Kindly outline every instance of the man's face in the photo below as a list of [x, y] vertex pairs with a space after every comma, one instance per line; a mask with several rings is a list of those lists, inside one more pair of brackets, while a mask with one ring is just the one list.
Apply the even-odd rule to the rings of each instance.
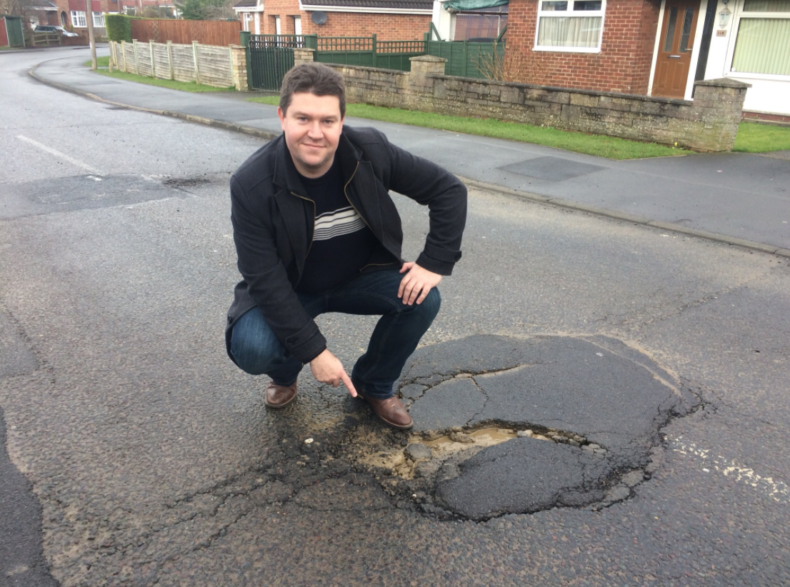
[[278, 107], [278, 113], [285, 136], [286, 143], [297, 170], [304, 176], [312, 178], [319, 177], [327, 172], [332, 165], [344, 122], [340, 112], [339, 98], [335, 96], [319, 96], [309, 93], [294, 93], [286, 114]]

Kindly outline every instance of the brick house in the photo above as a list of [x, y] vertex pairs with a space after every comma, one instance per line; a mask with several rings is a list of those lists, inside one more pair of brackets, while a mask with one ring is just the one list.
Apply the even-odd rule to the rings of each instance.
[[[87, 0], [54, 0], [57, 7], [58, 18], [59, 22], [57, 23], [67, 29], [79, 34], [82, 39], [87, 42], [87, 25], [86, 14]], [[118, 12], [117, 5], [118, 0], [91, 0], [91, 7], [93, 14], [93, 18], [94, 34], [98, 37], [105, 35], [104, 14], [110, 12]]]
[[378, 40], [420, 40], [430, 27], [433, 5], [431, 0], [242, 0], [233, 7], [242, 21], [243, 29], [254, 34], [316, 34], [322, 36], [369, 36], [376, 33]]
[[52, 2], [48, 0], [37, 0], [31, 5], [25, 7], [24, 11], [27, 21], [32, 29], [38, 25], [47, 25], [60, 26], [61, 23], [59, 19], [57, 6]]
[[487, 0], [435, 0], [433, 22], [443, 40], [492, 39], [507, 25], [504, 66], [508, 79], [542, 85], [690, 99], [695, 81], [727, 77], [753, 84], [746, 97], [745, 115], [790, 122], [790, 0]]

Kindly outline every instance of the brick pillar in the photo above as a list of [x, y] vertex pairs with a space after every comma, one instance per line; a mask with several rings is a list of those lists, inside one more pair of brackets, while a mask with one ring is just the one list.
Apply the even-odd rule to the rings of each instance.
[[696, 82], [693, 101], [693, 109], [698, 118], [698, 128], [688, 140], [686, 145], [696, 150], [716, 152], [732, 150], [742, 115], [743, 106], [747, 89], [752, 85], [727, 78]]
[[410, 59], [411, 65], [411, 75], [424, 77], [430, 75], [444, 75], [445, 71], [445, 64], [448, 60], [437, 56], [427, 55], [411, 57]]
[[231, 59], [231, 65], [232, 77], [235, 88], [239, 91], [249, 91], [247, 69], [246, 48], [239, 45], [230, 45]]
[[436, 56], [428, 55], [410, 57], [411, 69], [406, 86], [407, 95], [406, 102], [411, 108], [419, 108], [423, 105], [418, 101], [434, 94], [434, 76], [444, 76], [445, 66], [447, 59]]
[[314, 57], [315, 49], [307, 48], [295, 48], [294, 51], [294, 66], [300, 65], [300, 64], [314, 61]]

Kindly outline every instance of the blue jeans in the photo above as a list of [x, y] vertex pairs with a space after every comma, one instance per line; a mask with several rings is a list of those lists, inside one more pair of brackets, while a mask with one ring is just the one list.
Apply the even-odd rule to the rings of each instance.
[[[393, 384], [398, 379], [406, 361], [416, 348], [421, 338], [431, 325], [440, 308], [442, 298], [435, 287], [420, 305], [405, 306], [396, 295], [403, 276], [397, 269], [362, 274], [342, 286], [324, 292], [307, 294], [297, 293], [299, 301], [310, 316], [314, 318], [322, 313], [335, 312], [358, 315], [381, 315], [369, 342], [367, 350], [357, 361], [351, 373], [351, 378], [358, 392], [365, 396], [384, 399], [393, 396]], [[278, 385], [290, 385], [295, 382], [303, 365], [284, 348], [266, 322], [260, 309], [256, 307], [242, 316], [233, 327], [231, 338], [231, 353], [235, 361], [245, 372], [255, 375], [266, 374]]]

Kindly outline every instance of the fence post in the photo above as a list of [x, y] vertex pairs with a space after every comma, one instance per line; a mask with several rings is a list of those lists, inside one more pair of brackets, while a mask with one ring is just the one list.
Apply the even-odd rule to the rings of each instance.
[[156, 78], [155, 64], [154, 51], [154, 42], [153, 40], [149, 40], [150, 59], [151, 65], [152, 78]]
[[174, 80], [174, 70], [172, 54], [172, 41], [167, 41], [168, 68], [169, 79]]
[[468, 64], [469, 60], [468, 51], [468, 41], [464, 40], [463, 43], [463, 53], [464, 57], [463, 64], [463, 76], [468, 78]]
[[311, 35], [304, 35], [304, 42], [305, 48], [311, 49], [318, 50], [318, 40], [317, 42], [318, 36], [313, 34]]
[[196, 83], [199, 84], [201, 83], [200, 79], [200, 75], [198, 53], [198, 41], [193, 41], [192, 46], [193, 44], [193, 52], [194, 64]]
[[251, 61], [250, 43], [251, 37], [251, 33], [248, 31], [240, 31], [240, 43], [245, 49], [246, 74], [247, 76], [247, 86], [249, 89], [253, 89], [253, 83]]
[[135, 74], [139, 74], [139, 64], [138, 57], [137, 40], [133, 38], [133, 54], [134, 58]]
[[372, 65], [373, 67], [377, 67], [377, 36], [374, 32], [372, 35]]

